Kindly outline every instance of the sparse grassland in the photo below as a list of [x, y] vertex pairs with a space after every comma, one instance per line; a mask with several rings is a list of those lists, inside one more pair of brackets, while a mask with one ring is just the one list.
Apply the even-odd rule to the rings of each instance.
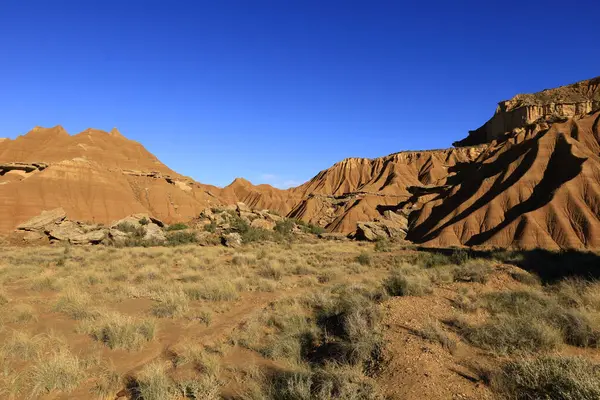
[[[305, 243], [288, 240], [292, 228], [312, 232], [315, 228], [283, 219], [269, 235], [234, 219], [247, 244], [238, 249], [197, 245], [184, 226], [171, 227], [166, 233], [173, 246], [149, 247], [76, 247], [4, 248], [0, 259], [0, 398], [114, 398], [120, 392], [130, 399], [393, 399], [400, 387], [406, 399], [416, 396], [407, 382], [422, 380], [424, 370], [431, 384], [418, 393], [434, 400], [448, 398], [448, 390], [461, 391], [474, 398], [491, 398], [496, 395], [519, 399], [541, 398], [590, 399], [599, 397], [597, 354], [600, 339], [600, 283], [580, 278], [555, 279], [551, 282], [509, 264], [519, 256], [513, 252], [483, 255], [459, 249], [442, 253], [401, 248], [387, 243], [325, 242]], [[452, 372], [454, 367], [482, 363], [486, 370], [467, 370], [477, 385]]]

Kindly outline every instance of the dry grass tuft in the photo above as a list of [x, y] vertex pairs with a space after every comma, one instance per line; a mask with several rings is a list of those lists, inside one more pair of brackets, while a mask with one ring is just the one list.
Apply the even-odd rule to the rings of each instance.
[[237, 300], [239, 297], [238, 289], [232, 281], [225, 278], [207, 278], [205, 281], [190, 285], [185, 286], [184, 291], [187, 296], [192, 300], [226, 301]]
[[494, 376], [492, 383], [494, 389], [508, 398], [518, 400], [544, 399], [584, 400], [600, 399], [600, 366], [580, 357], [545, 356], [532, 359], [518, 359], [505, 363], [500, 372]]
[[430, 275], [425, 271], [415, 266], [403, 265], [403, 266], [396, 268], [384, 282], [384, 286], [389, 294], [392, 296], [423, 296], [432, 292], [432, 283]]
[[54, 391], [69, 392], [78, 386], [85, 376], [84, 367], [78, 358], [65, 349], [54, 353], [49, 356], [45, 355], [39, 358], [33, 367], [30, 372], [31, 392], [30, 390], [31, 397], [36, 398], [46, 393], [49, 393]]
[[86, 321], [80, 326], [80, 330], [89, 334], [96, 340], [103, 343], [111, 349], [123, 348], [129, 350], [135, 350], [139, 349], [146, 343], [154, 338], [156, 329], [156, 324], [154, 320], [148, 319], [138, 319], [120, 314], [116, 313], [107, 313], [92, 321]]
[[166, 365], [161, 362], [154, 362], [144, 367], [136, 379], [137, 389], [136, 398], [146, 400], [166, 400], [175, 399], [178, 394], [174, 383], [168, 375]]
[[188, 298], [182, 290], [170, 290], [159, 293], [155, 296], [156, 303], [151, 307], [152, 314], [157, 317], [167, 317], [172, 318], [182, 316], [189, 310], [189, 303]]
[[44, 344], [44, 338], [40, 335], [32, 336], [28, 333], [24, 331], [13, 331], [11, 335], [2, 346], [1, 350], [2, 352], [2, 358], [7, 358], [18, 359], [26, 361], [35, 359], [39, 354]]
[[440, 322], [434, 319], [429, 319], [423, 326], [419, 333], [419, 335], [425, 339], [441, 344], [443, 348], [447, 349], [451, 353], [455, 353], [457, 346], [457, 342], [449, 336], [445, 330]]
[[95, 318], [100, 314], [91, 305], [91, 298], [89, 294], [73, 289], [69, 289], [62, 295], [58, 299], [54, 306], [54, 310], [65, 314], [71, 318], [77, 320], [91, 319]]

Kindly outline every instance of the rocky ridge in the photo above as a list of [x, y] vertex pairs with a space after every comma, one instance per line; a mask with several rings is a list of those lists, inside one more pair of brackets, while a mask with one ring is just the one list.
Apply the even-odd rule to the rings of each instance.
[[528, 125], [545, 121], [551, 122], [572, 117], [583, 116], [600, 109], [600, 77], [599, 77], [552, 89], [548, 89], [532, 94], [519, 94], [509, 100], [500, 102], [493, 117], [481, 127], [474, 131], [470, 131], [468, 137], [453, 144], [456, 146], [467, 146], [488, 143], [517, 128], [523, 128]]

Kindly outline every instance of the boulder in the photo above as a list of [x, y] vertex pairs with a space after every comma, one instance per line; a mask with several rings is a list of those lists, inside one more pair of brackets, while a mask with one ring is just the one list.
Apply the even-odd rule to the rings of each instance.
[[128, 234], [117, 229], [109, 229], [108, 232], [108, 238], [110, 238], [114, 243], [118, 244], [122, 244], [127, 240], [129, 236]]
[[236, 206], [236, 210], [241, 216], [241, 213], [251, 213], [252, 210], [244, 203], [242, 202], [237, 202]]
[[380, 223], [376, 222], [358, 222], [357, 225], [356, 235], [356, 239], [360, 240], [375, 241], [389, 237], [388, 233]]
[[42, 233], [39, 231], [26, 231], [24, 235], [23, 236], [23, 240], [27, 242], [32, 242], [41, 240], [46, 238], [46, 235]]
[[390, 210], [386, 210], [383, 215], [385, 220], [392, 222], [396, 228], [403, 230], [405, 233], [408, 229], [408, 219], [405, 215], [396, 213]]
[[265, 219], [266, 219], [273, 222], [277, 222], [283, 220], [283, 217], [280, 216], [272, 213], [267, 210], [263, 210], [259, 212], [259, 215]]
[[258, 218], [253, 220], [250, 224], [251, 227], [256, 228], [268, 230], [272, 230], [275, 226], [275, 222], [260, 218]]
[[153, 223], [161, 227], [165, 226], [164, 222], [147, 214], [143, 213], [139, 213], [137, 214], [133, 214], [113, 223], [111, 226], [113, 228], [122, 223], [130, 224], [134, 226], [143, 225], [141, 221], [145, 221], [148, 223]]
[[97, 244], [101, 242], [105, 239], [108, 230], [95, 230], [78, 235], [74, 235], [69, 238], [69, 242], [72, 244]]
[[240, 211], [239, 214], [240, 218], [241, 218], [249, 222], [254, 220], [260, 217], [258, 214], [251, 212]]
[[382, 239], [405, 239], [406, 235], [406, 230], [403, 223], [397, 223], [390, 220], [378, 220], [380, 221], [366, 222], [361, 222], [357, 223], [357, 229], [354, 237], [359, 240], [376, 241]]
[[59, 208], [48, 211], [44, 211], [38, 216], [34, 217], [27, 221], [21, 224], [16, 228], [19, 230], [23, 230], [30, 231], [41, 230], [45, 227], [49, 225], [58, 223], [62, 221], [66, 218], [66, 214], [63, 208]]
[[68, 242], [72, 244], [96, 244], [101, 242], [106, 237], [107, 231], [106, 229], [102, 229], [90, 230], [86, 225], [66, 220], [55, 226], [50, 226], [46, 231], [46, 233], [49, 237], [51, 239]]
[[213, 233], [208, 232], [204, 231], [200, 231], [195, 233], [197, 244], [201, 246], [207, 246], [216, 245], [221, 243], [221, 240], [219, 236]]
[[222, 238], [222, 244], [226, 246], [226, 247], [237, 248], [241, 246], [242, 244], [242, 239], [240, 234], [238, 233], [230, 233], [222, 235], [221, 240]]
[[209, 208], [205, 208], [204, 210], [200, 212], [199, 217], [201, 219], [211, 220], [211, 222], [214, 218], [214, 214], [213, 211]]
[[144, 230], [145, 228], [145, 233], [143, 239], [147, 241], [153, 241], [162, 242], [166, 241], [166, 236], [164, 232], [159, 225], [154, 223], [150, 223], [144, 226]]

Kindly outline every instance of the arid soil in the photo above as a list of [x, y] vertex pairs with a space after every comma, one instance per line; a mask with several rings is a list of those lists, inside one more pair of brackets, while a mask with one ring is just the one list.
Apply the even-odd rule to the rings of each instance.
[[[213, 246], [182, 245], [177, 247], [125, 248], [94, 246], [3, 248], [0, 257], [0, 397], [55, 399], [91, 398], [112, 399], [277, 399], [281, 398], [348, 399], [480, 399], [509, 396], [515, 377], [502, 372], [509, 361], [551, 356], [600, 363], [600, 337], [598, 284], [588, 281], [534, 275], [512, 264], [526, 265], [527, 253], [468, 253], [463, 250], [440, 254], [381, 242], [375, 245], [352, 242], [294, 242], [286, 244], [257, 243], [236, 249]], [[600, 388], [590, 385], [575, 388], [589, 398], [600, 393]], [[534, 317], [519, 309], [522, 296], [529, 308], [541, 304]], [[580, 266], [596, 264], [599, 256], [588, 252]], [[549, 260], [567, 264], [560, 254], [548, 253]], [[519, 326], [521, 313], [535, 329]], [[585, 276], [588, 271], [574, 271]]]

